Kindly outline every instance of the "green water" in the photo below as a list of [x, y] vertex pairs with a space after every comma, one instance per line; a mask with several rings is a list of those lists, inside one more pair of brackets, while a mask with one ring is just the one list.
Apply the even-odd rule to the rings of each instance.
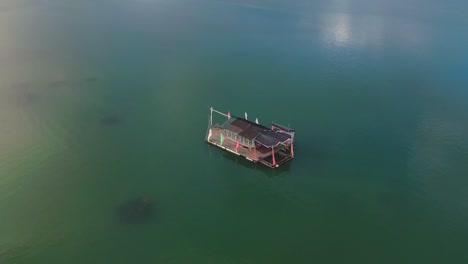
[[[443, 1], [337, 0], [333, 1], [223, 0], [131, 0], [67, 1], [0, 0], [0, 263], [382, 263], [466, 263], [468, 239], [468, 33], [467, 5], [463, 0]], [[265, 169], [208, 146], [204, 141], [210, 107], [237, 115], [247, 114], [268, 126], [271, 119], [297, 129], [296, 159], [277, 170]], [[154, 203], [154, 214], [142, 224], [122, 223], [115, 211], [124, 203], [140, 197], [149, 197]]]

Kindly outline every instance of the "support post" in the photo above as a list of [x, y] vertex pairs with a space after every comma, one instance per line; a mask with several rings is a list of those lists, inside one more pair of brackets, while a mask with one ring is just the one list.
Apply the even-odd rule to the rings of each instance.
[[212, 119], [213, 111], [213, 107], [211, 107], [210, 110], [210, 128], [212, 125]]
[[272, 158], [273, 166], [278, 167], [278, 166], [275, 159], [274, 147], [272, 145]]

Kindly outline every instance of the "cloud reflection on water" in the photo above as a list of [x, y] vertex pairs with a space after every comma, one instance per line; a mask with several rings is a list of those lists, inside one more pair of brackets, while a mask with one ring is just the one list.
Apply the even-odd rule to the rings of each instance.
[[299, 26], [302, 34], [307, 35], [314, 35], [328, 48], [358, 48], [376, 50], [391, 48], [395, 48], [415, 52], [421, 52], [428, 46], [429, 42], [427, 35], [427, 30], [424, 26], [424, 21], [414, 17], [405, 16], [379, 10], [368, 10], [359, 6], [352, 6], [355, 4], [347, 0], [337, 2], [335, 1], [320, 8], [319, 12], [316, 11], [318, 7], [307, 7], [303, 10], [299, 11]]
[[336, 46], [348, 46], [351, 39], [350, 18], [349, 14], [338, 14], [336, 15], [332, 15], [325, 18], [325, 29], [322, 36], [325, 43], [332, 44]]

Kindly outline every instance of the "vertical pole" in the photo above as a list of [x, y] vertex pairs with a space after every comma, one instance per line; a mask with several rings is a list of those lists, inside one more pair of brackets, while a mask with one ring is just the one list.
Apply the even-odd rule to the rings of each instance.
[[291, 155], [294, 159], [294, 153], [293, 142], [289, 143], [291, 144], [291, 149], [290, 147]]
[[275, 158], [274, 148], [272, 145], [272, 161], [274, 166], [277, 167], [276, 161]]
[[210, 110], [211, 110], [210, 119], [210, 126], [212, 126], [212, 119], [213, 107], [211, 107]]
[[256, 146], [254, 146], [254, 160], [257, 161], [258, 161], [258, 159], [256, 151]]
[[209, 142], [212, 135], [212, 130], [210, 127], [209, 132], [207, 139]]

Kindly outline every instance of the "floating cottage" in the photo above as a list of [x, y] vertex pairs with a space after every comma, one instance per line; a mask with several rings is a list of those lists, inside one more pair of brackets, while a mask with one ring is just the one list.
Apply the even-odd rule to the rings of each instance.
[[[247, 120], [247, 114], [242, 118], [233, 116], [229, 113], [226, 114], [216, 110], [211, 107], [206, 141], [211, 144], [239, 156], [243, 156], [248, 160], [254, 162], [259, 162], [271, 168], [277, 168], [282, 164], [294, 158], [294, 142], [295, 130], [285, 126], [271, 122], [271, 128], [266, 127], [258, 123], [258, 118], [254, 122]], [[213, 124], [213, 112], [226, 117], [224, 124]]]

